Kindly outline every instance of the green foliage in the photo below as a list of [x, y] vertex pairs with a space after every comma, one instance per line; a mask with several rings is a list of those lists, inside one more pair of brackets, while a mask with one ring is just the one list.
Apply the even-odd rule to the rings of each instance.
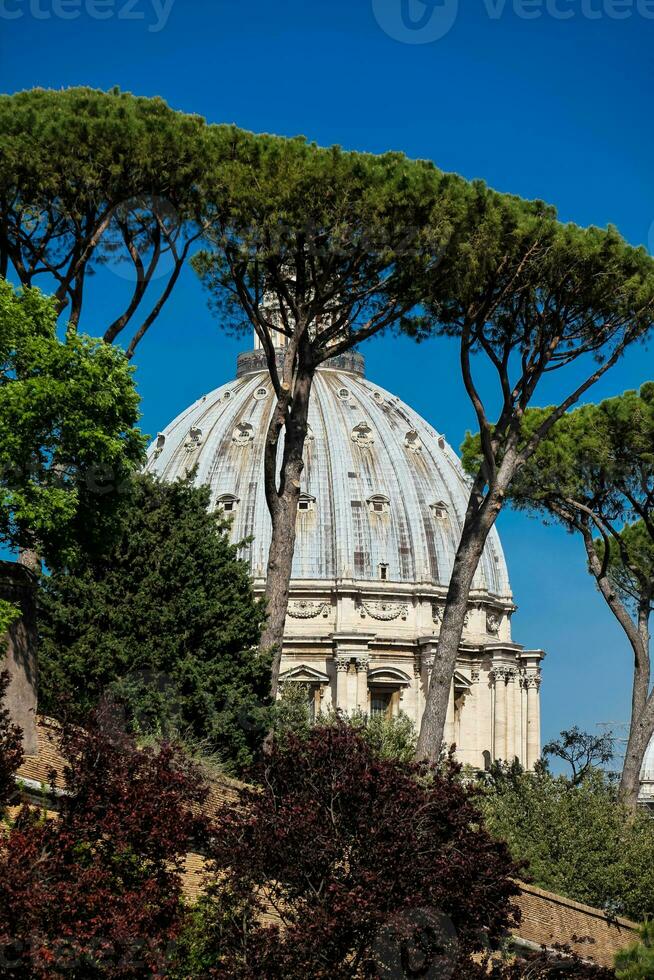
[[7, 671], [1, 671], [0, 676], [0, 819], [4, 819], [7, 806], [15, 794], [16, 784], [16, 773], [23, 761], [22, 732], [13, 722], [5, 703], [6, 692], [9, 686], [10, 678]]
[[403, 319], [424, 298], [426, 271], [435, 274], [451, 246], [466, 186], [461, 178], [444, 174], [428, 161], [411, 161], [398, 152], [379, 155], [347, 152], [338, 147], [320, 148], [300, 138], [289, 140], [234, 131], [230, 164], [218, 172], [218, 184], [211, 194], [215, 203], [207, 249], [194, 257], [193, 264], [220, 315], [220, 323], [235, 331], [253, 327], [270, 338], [270, 320], [265, 309], [272, 303], [281, 311], [273, 326], [287, 335], [307, 335], [315, 366], [329, 355], [328, 348], [348, 349], [366, 336]]
[[[358, 710], [349, 716], [331, 709], [317, 717], [316, 722], [319, 726], [349, 726], [362, 737], [373, 753], [379, 760], [393, 760], [409, 763], [414, 759], [416, 740], [415, 725], [405, 713], [390, 717], [380, 714], [370, 716]], [[283, 685], [280, 696], [275, 706], [275, 731], [282, 745], [290, 737], [308, 738], [313, 727], [309, 706], [309, 698], [313, 696], [309, 685], [291, 682]]]
[[598, 736], [584, 732], [575, 725], [572, 729], [560, 731], [560, 739], [550, 741], [542, 748], [543, 757], [553, 756], [566, 762], [572, 769], [571, 783], [577, 786], [596, 765], [605, 765], [613, 759], [615, 754], [615, 740], [613, 734], [609, 732]]
[[80, 543], [90, 546], [108, 534], [120, 499], [119, 486], [143, 459], [144, 439], [134, 426], [138, 418], [138, 398], [130, 369], [122, 352], [84, 336], [73, 336], [63, 343], [55, 336], [56, 315], [54, 303], [35, 289], [16, 292], [7, 281], [0, 279], [0, 539], [5, 546], [36, 548], [51, 568], [71, 562]]
[[615, 536], [609, 537], [607, 543], [601, 538], [594, 543], [601, 561], [608, 549], [608, 572], [610, 580], [624, 603], [636, 612], [641, 606], [649, 613], [654, 599], [654, 529], [648, 507], [645, 507], [647, 520], [638, 520], [631, 524], [626, 524], [618, 530]]
[[282, 741], [292, 735], [300, 737], [307, 737], [311, 728], [311, 717], [309, 705], [309, 698], [311, 694], [311, 688], [307, 684], [292, 682], [282, 685], [280, 694], [274, 706], [274, 727], [277, 735]]
[[143, 734], [174, 734], [218, 757], [227, 765], [240, 767], [249, 762], [268, 722], [269, 662], [254, 653], [263, 619], [263, 607], [254, 598], [246, 564], [238, 556], [239, 547], [230, 545], [222, 517], [208, 512], [210, 490], [186, 483], [165, 484], [146, 476], [135, 478], [127, 490], [116, 541], [108, 551], [73, 572], [56, 574], [45, 581], [41, 599], [40, 710], [57, 717], [68, 708], [79, 718], [105, 697], [124, 705], [127, 725]]
[[619, 980], [650, 980], [654, 975], [654, 922], [650, 921], [641, 926], [641, 942], [634, 945], [618, 954], [616, 958], [616, 975]]
[[[207, 126], [202, 118], [174, 111], [160, 98], [142, 98], [114, 89], [106, 93], [83, 86], [56, 91], [38, 89], [0, 96], [0, 212], [3, 218], [3, 234], [0, 240], [0, 275], [6, 276], [10, 266], [26, 288], [45, 275], [56, 279], [57, 314], [66, 309], [70, 327], [76, 330], [92, 274], [101, 265], [131, 263], [135, 286], [123, 310], [118, 310], [98, 329], [111, 342], [136, 318], [141, 318], [130, 351], [154, 320], [176, 280], [191, 243], [201, 232], [201, 219], [204, 206], [203, 178], [214, 173], [213, 162], [223, 150], [222, 128]], [[145, 316], [146, 296], [154, 282], [158, 291]]]
[[4, 636], [14, 621], [21, 617], [20, 609], [12, 603], [4, 599], [0, 599], [0, 637]]
[[513, 766], [495, 767], [481, 799], [481, 807], [489, 830], [500, 839], [506, 840], [515, 859], [528, 862], [528, 873], [537, 885], [582, 902], [639, 920], [654, 914], [654, 821], [643, 811], [634, 812], [619, 801], [616, 785], [603, 773], [594, 769], [576, 786], [563, 777], [555, 777], [542, 765], [534, 772], [525, 772], [515, 763]]
[[[616, 574], [640, 575], [651, 582], [654, 559], [650, 513], [654, 479], [654, 385], [648, 382], [639, 392], [630, 391], [597, 404], [586, 404], [570, 411], [559, 420], [513, 479], [508, 495], [513, 507], [561, 522], [571, 530], [577, 529], [590, 511], [612, 532], [611, 559], [614, 564], [636, 565]], [[531, 408], [521, 421], [519, 448], [524, 448], [551, 412], [551, 408]], [[468, 433], [462, 447], [463, 464], [469, 474], [475, 473], [483, 461], [480, 435]], [[629, 555], [627, 562], [619, 547], [621, 531], [624, 527], [623, 539]], [[591, 525], [592, 532], [597, 535], [597, 525]]]
[[400, 713], [400, 715], [389, 718], [381, 714], [366, 717], [360, 729], [362, 736], [376, 757], [383, 760], [395, 760], [407, 763], [411, 762], [414, 757], [417, 737], [414, 724], [406, 714]]

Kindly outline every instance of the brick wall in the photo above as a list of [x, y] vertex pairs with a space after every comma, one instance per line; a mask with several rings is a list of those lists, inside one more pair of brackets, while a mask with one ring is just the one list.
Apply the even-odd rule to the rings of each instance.
[[522, 882], [521, 893], [516, 902], [522, 913], [522, 922], [514, 933], [516, 937], [538, 947], [560, 945], [570, 946], [579, 956], [603, 966], [613, 966], [615, 954], [638, 938], [638, 925], [626, 919], [609, 917], [604, 912]]
[[[613, 918], [601, 911], [525, 883], [520, 883], [521, 893], [516, 902], [522, 913], [522, 923], [514, 932], [516, 939], [534, 947], [569, 946], [582, 957], [604, 966], [612, 966], [617, 952], [638, 938], [638, 925], [624, 918]], [[56, 749], [57, 724], [49, 719], [39, 718], [37, 727], [39, 752], [37, 756], [27, 756], [17, 775], [33, 785], [47, 783], [50, 770], [57, 772], [57, 784], [61, 781], [63, 763]], [[184, 879], [184, 891], [188, 898], [195, 899], [202, 891], [204, 872], [204, 859], [196, 854], [188, 854], [186, 861]], [[234, 780], [223, 778], [213, 781], [206, 808], [214, 813], [223, 805], [236, 799], [239, 786], [243, 785]]]

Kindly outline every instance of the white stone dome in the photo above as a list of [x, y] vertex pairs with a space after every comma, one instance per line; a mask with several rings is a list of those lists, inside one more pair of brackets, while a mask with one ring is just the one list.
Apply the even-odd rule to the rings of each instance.
[[[399, 398], [364, 378], [361, 355], [348, 355], [317, 371], [311, 398], [302, 491], [293, 574], [294, 580], [418, 583], [447, 588], [466, 508], [469, 487], [457, 456], [439, 433]], [[201, 397], [161, 432], [148, 450], [148, 470], [171, 482], [197, 467], [196, 482], [210, 485], [212, 507], [223, 506], [233, 517], [233, 540], [253, 539], [247, 550], [254, 580], [264, 579], [270, 538], [270, 521], [264, 494], [263, 471], [264, 438], [274, 405], [273, 389], [258, 351], [240, 356], [237, 379]], [[487, 595], [510, 603], [511, 595], [505, 560], [497, 532], [492, 530], [475, 579], [472, 595]]]

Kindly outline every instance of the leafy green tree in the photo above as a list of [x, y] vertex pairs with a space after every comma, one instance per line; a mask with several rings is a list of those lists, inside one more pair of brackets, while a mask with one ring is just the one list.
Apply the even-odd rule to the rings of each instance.
[[274, 727], [277, 739], [282, 741], [289, 737], [308, 738], [315, 723], [323, 727], [331, 725], [352, 727], [365, 741], [377, 758], [384, 760], [392, 759], [408, 763], [413, 759], [417, 734], [412, 720], [404, 713], [389, 718], [382, 714], [368, 715], [358, 710], [349, 716], [340, 711], [332, 709], [322, 714], [312, 723], [309, 700], [312, 695], [310, 685], [290, 681], [282, 686], [280, 696], [275, 704]]
[[[588, 569], [597, 583], [598, 590], [627, 637], [634, 655], [634, 668], [629, 736], [621, 784], [624, 797], [636, 806], [643, 757], [654, 731], [654, 693], [652, 689], [649, 624], [654, 598], [654, 384], [648, 382], [639, 392], [631, 391], [599, 403], [581, 406], [562, 417], [515, 477], [507, 493], [513, 506], [559, 523], [582, 540]], [[481, 458], [480, 437], [468, 435], [464, 448], [464, 462], [470, 473], [476, 470]], [[549, 416], [552, 409], [531, 409], [521, 421], [525, 441]]]
[[506, 841], [515, 860], [528, 862], [527, 872], [539, 886], [582, 902], [639, 920], [654, 915], [654, 823], [646, 813], [632, 810], [619, 799], [618, 787], [601, 770], [593, 769], [576, 785], [562, 776], [554, 777], [542, 763], [534, 772], [526, 772], [515, 762], [512, 766], [495, 764], [487, 780], [480, 804], [488, 829], [498, 838]]
[[439, 281], [445, 281], [446, 257], [454, 248], [456, 219], [465, 185], [461, 179], [441, 174], [431, 163], [413, 162], [394, 152], [379, 156], [343, 152], [340, 148], [320, 149], [301, 140], [261, 139], [242, 134], [234, 141], [233, 162], [213, 194], [215, 213], [207, 238], [208, 248], [194, 257], [193, 265], [208, 290], [223, 326], [231, 330], [253, 329], [261, 348], [261, 363], [269, 372], [276, 398], [266, 437], [264, 471], [266, 500], [273, 525], [266, 580], [267, 622], [261, 638], [261, 649], [274, 649], [271, 693], [276, 694], [294, 548], [309, 403], [315, 371], [321, 365], [389, 327], [416, 317], [426, 271]]
[[559, 739], [550, 741], [543, 748], [542, 753], [545, 758], [553, 756], [567, 763], [571, 769], [570, 781], [573, 786], [579, 785], [595, 766], [608, 764], [615, 756], [615, 740], [612, 733], [596, 735], [582, 731], [575, 725], [572, 729], [561, 731]]
[[124, 708], [126, 725], [144, 734], [174, 734], [195, 745], [205, 754], [215, 754], [224, 765], [240, 767], [249, 762], [268, 722], [267, 700], [270, 662], [256, 653], [264, 607], [254, 598], [246, 564], [238, 556], [238, 546], [229, 544], [225, 519], [208, 512], [209, 488], [194, 488], [188, 481], [165, 485], [148, 476], [139, 476], [130, 484], [114, 543], [104, 554], [90, 557], [83, 566], [55, 574], [45, 580], [41, 598], [40, 709], [56, 718], [68, 711], [81, 718], [105, 697]]
[[126, 345], [129, 357], [168, 299], [192, 247], [202, 233], [205, 203], [203, 183], [228, 148], [230, 140], [228, 127], [208, 127], [202, 118], [173, 111], [161, 98], [140, 98], [116, 89], [106, 93], [81, 86], [58, 91], [38, 89], [0, 97], [0, 275], [7, 277], [11, 269], [23, 286], [41, 285], [55, 291], [58, 314], [65, 310], [70, 329], [77, 330], [91, 276], [102, 264], [128, 264], [134, 283], [122, 309], [101, 327], [106, 341], [122, 338], [131, 324], [131, 341]]
[[[451, 682], [459, 651], [470, 589], [490, 530], [494, 526], [514, 479], [559, 418], [583, 396], [654, 323], [654, 262], [644, 249], [632, 249], [614, 229], [583, 228], [557, 223], [553, 209], [489, 191], [482, 185], [475, 185], [467, 219], [468, 235], [457, 251], [457, 259], [448, 270], [447, 289], [437, 280], [429, 304], [434, 332], [458, 339], [463, 382], [476, 414], [480, 437], [481, 463], [472, 475], [471, 490], [449, 586], [439, 641], [439, 655], [432, 674], [418, 742], [418, 757], [436, 758], [442, 741]], [[557, 378], [561, 399], [527, 437], [520, 422], [546, 378], [550, 386]], [[487, 367], [482, 384], [477, 368]]]
[[654, 975], [654, 922], [650, 921], [641, 926], [641, 942], [619, 953], [616, 959], [616, 975], [619, 980], [650, 980]]
[[120, 485], [143, 460], [145, 442], [136, 425], [139, 401], [131, 371], [122, 353], [98, 341], [79, 335], [62, 342], [56, 336], [56, 305], [34, 288], [19, 292], [0, 278], [0, 543], [12, 549], [37, 549], [51, 569], [72, 562], [82, 542], [87, 549], [109, 534], [115, 511], [120, 503]]

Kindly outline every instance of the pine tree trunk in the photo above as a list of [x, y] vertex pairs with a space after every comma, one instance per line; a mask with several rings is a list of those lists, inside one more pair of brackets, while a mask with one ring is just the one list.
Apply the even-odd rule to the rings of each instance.
[[[268, 560], [265, 596], [267, 609], [267, 620], [260, 641], [260, 650], [267, 653], [272, 649], [271, 695], [274, 699], [277, 695], [285, 621], [288, 607], [289, 591], [295, 545], [297, 513], [303, 467], [303, 452], [306, 438], [309, 402], [314, 370], [304, 368], [298, 371], [289, 405], [284, 405], [284, 399], [279, 399], [267, 434], [264, 467], [266, 497], [272, 524], [272, 534]], [[279, 440], [282, 431], [284, 435], [283, 455], [279, 475], [276, 471]]]
[[273, 658], [271, 672], [271, 696], [276, 698], [281, 660], [283, 635], [289, 600], [289, 586], [291, 577], [296, 533], [297, 495], [288, 489], [280, 500], [273, 522], [272, 534], [267, 567], [267, 577], [265, 594], [267, 618], [260, 642], [261, 649], [266, 651], [273, 650]]
[[630, 724], [629, 737], [621, 776], [620, 793], [622, 800], [633, 808], [637, 807], [640, 790], [640, 776], [645, 755], [650, 742], [654, 734], [654, 692], [650, 693], [651, 671], [649, 651], [650, 644], [649, 621], [651, 602], [651, 596], [648, 590], [642, 595], [638, 615], [638, 635], [641, 644], [640, 657], [636, 655], [636, 663], [632, 701], [632, 714]]
[[628, 741], [620, 783], [620, 796], [625, 803], [633, 808], [637, 807], [640, 788], [640, 774], [645, 753], [654, 731], [654, 696], [649, 693], [651, 671], [649, 649], [650, 642], [648, 624], [650, 604], [649, 593], [644, 596], [639, 609], [638, 624], [634, 623], [629, 611], [618, 595], [597, 553], [590, 528], [587, 522], [580, 525], [584, 540], [591, 573], [594, 577], [601, 594], [629, 640], [634, 656], [634, 668], [631, 711]]
[[640, 788], [640, 778], [644, 757], [651, 739], [654, 732], [654, 697], [651, 697], [637, 719], [632, 718], [627, 748], [622, 771], [619, 790], [622, 801], [633, 808], [637, 807]]
[[416, 749], [416, 759], [435, 762], [439, 758], [444, 732], [451, 687], [462, 637], [470, 590], [488, 536], [494, 524], [500, 507], [488, 502], [478, 511], [471, 497], [461, 539], [457, 551], [448, 590], [442, 626], [438, 640], [437, 654], [433, 669]]

